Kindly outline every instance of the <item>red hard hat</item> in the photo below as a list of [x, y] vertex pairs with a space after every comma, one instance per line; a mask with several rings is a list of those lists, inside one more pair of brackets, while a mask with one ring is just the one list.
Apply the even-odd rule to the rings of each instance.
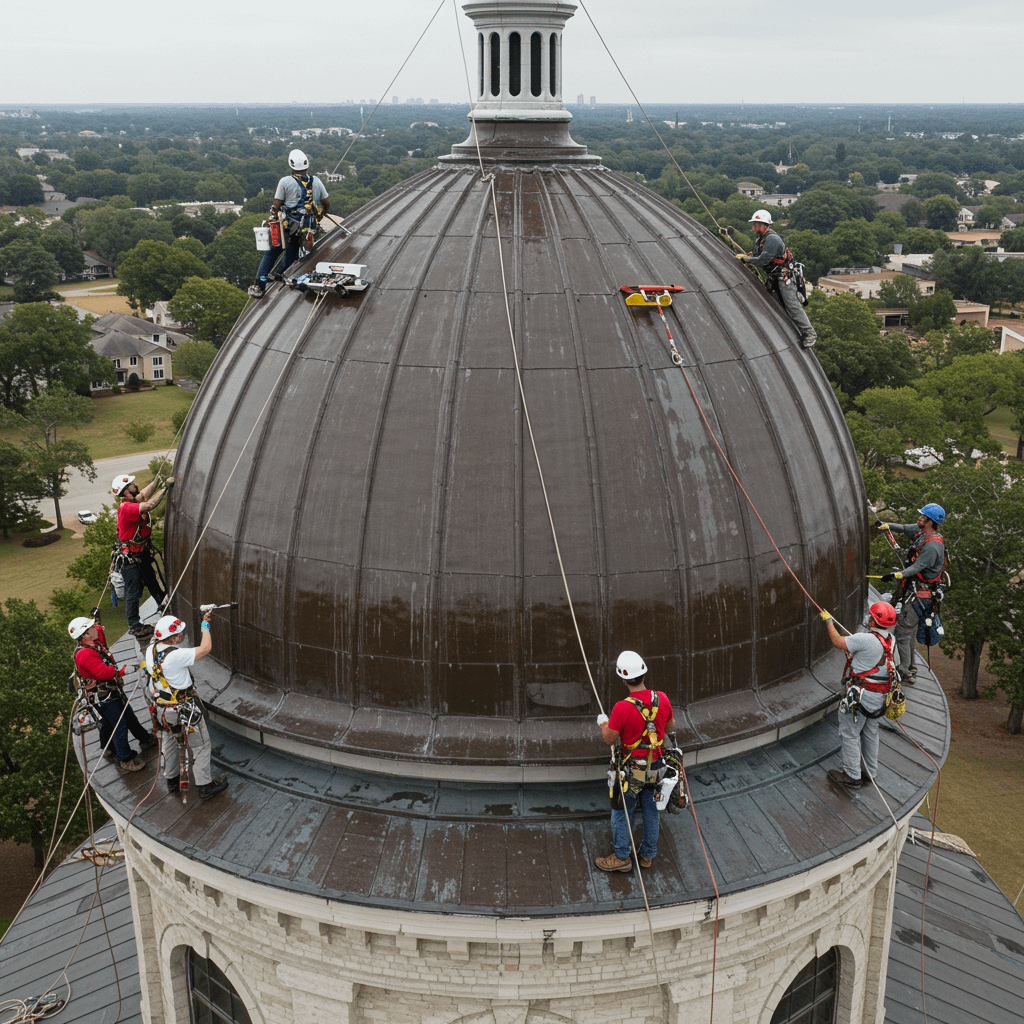
[[897, 615], [893, 606], [886, 602], [876, 602], [870, 606], [869, 611], [871, 616], [875, 622], [880, 628], [887, 629], [892, 628], [896, 621]]

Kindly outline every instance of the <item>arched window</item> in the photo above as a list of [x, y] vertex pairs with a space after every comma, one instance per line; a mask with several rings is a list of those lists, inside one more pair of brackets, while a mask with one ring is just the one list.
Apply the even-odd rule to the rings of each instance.
[[531, 34], [530, 44], [531, 50], [530, 54], [531, 76], [531, 94], [536, 97], [541, 95], [542, 85], [542, 40], [540, 32], [535, 32]]
[[251, 1024], [251, 1019], [242, 1001], [226, 976], [214, 963], [188, 948], [188, 984], [191, 1024]]
[[549, 91], [552, 97], [556, 97], [559, 91], [558, 86], [557, 60], [558, 44], [558, 38], [557, 34], [551, 33], [549, 43], [549, 76], [550, 78]]
[[820, 957], [811, 961], [797, 974], [780, 1001], [772, 1017], [771, 1024], [832, 1024], [835, 1020], [835, 1008], [839, 974], [838, 967], [838, 958], [834, 949], [830, 949]]
[[509, 95], [518, 96], [521, 91], [521, 38], [519, 32], [512, 32], [509, 37]]
[[501, 41], [498, 33], [491, 33], [489, 40], [490, 60], [490, 91], [492, 96], [498, 96], [500, 91], [500, 45]]

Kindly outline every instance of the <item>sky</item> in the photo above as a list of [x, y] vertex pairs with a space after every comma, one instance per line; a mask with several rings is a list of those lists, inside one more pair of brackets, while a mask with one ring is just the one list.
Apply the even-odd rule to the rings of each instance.
[[[180, 0], [173, 4], [141, 4], [115, 0], [91, 8], [70, 0], [54, 0], [42, 10], [28, 3], [6, 4], [0, 41], [0, 107], [54, 104], [344, 102], [391, 96], [469, 102], [458, 35], [461, 30], [473, 74], [472, 25], [454, 0], [354, 0], [292, 7], [268, 0], [229, 4], [219, 0]], [[1019, 0], [985, 0], [969, 5], [942, 0], [844, 4], [791, 0], [781, 4], [736, 0], [696, 3], [691, 0], [575, 0], [578, 10], [565, 29], [563, 97], [573, 103], [579, 93], [605, 103], [643, 103], [1024, 103], [1024, 80], [1010, 48], [984, 45], [988, 40], [1019, 40], [1024, 32], [1024, 4]]]

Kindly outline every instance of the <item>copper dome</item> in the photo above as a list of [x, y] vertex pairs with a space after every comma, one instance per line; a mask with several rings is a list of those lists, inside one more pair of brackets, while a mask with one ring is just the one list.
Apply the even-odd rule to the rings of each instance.
[[494, 175], [497, 215], [472, 147], [456, 147], [455, 158], [388, 191], [353, 215], [310, 259], [367, 264], [371, 287], [358, 297], [322, 300], [278, 286], [244, 312], [201, 389], [182, 439], [168, 527], [168, 564], [179, 581], [176, 610], [194, 622], [200, 602], [239, 601], [211, 656], [196, 666], [222, 719], [334, 760], [370, 758], [455, 768], [477, 778], [482, 767], [593, 765], [603, 757], [593, 726], [594, 701], [566, 601], [513, 366], [498, 237], [526, 399], [582, 640], [605, 707], [623, 694], [611, 668], [623, 647], [643, 653], [653, 685], [672, 698], [681, 742], [694, 748], [771, 732], [822, 709], [839, 675], [818, 615], [788, 573], [714, 447], [655, 310], [626, 307], [620, 285], [668, 284], [685, 286], [666, 313], [686, 374], [749, 496], [811, 595], [853, 627], [864, 608], [866, 546], [862, 476], [840, 409], [813, 353], [801, 348], [789, 320], [715, 237], [684, 213], [637, 183], [566, 151], [567, 130], [553, 132], [554, 160], [538, 155], [538, 134], [517, 162], [504, 124], [485, 173]]

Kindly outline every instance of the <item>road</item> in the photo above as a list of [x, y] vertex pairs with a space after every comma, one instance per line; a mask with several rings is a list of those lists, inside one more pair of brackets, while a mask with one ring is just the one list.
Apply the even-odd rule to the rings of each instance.
[[[121, 474], [135, 475], [146, 470], [150, 461], [167, 453], [163, 450], [120, 457], [95, 460], [96, 478], [91, 482], [77, 470], [70, 471], [66, 494], [61, 500], [61, 509], [65, 527], [83, 530], [77, 519], [77, 511], [86, 509], [99, 513], [103, 504], [113, 506], [114, 500], [111, 491], [111, 483], [114, 477]], [[56, 522], [52, 499], [45, 499], [35, 505], [40, 513], [51, 522]], [[173, 459], [173, 451], [168, 460]]]

